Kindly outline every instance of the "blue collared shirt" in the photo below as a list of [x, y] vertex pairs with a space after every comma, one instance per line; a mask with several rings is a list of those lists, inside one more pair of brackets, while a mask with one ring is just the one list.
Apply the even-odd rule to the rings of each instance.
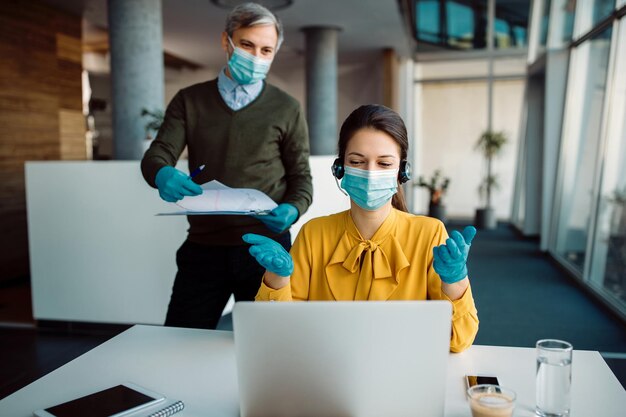
[[240, 85], [234, 80], [228, 77], [225, 73], [225, 68], [223, 68], [219, 74], [217, 83], [219, 92], [224, 101], [231, 109], [236, 111], [248, 105], [259, 96], [263, 88], [263, 82], [262, 80], [252, 84], [244, 85]]

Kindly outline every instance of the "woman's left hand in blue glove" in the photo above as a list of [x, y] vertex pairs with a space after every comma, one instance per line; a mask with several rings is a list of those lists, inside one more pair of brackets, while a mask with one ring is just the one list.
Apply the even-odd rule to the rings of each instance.
[[443, 245], [437, 246], [433, 248], [433, 254], [434, 258], [433, 267], [444, 283], [452, 284], [462, 280], [468, 275], [468, 272], [466, 264], [471, 243], [476, 234], [476, 229], [472, 226], [467, 226], [462, 233], [455, 230], [451, 232], [450, 236]]
[[258, 263], [268, 271], [273, 273], [281, 277], [289, 277], [292, 273], [294, 268], [293, 261], [289, 253], [277, 242], [267, 237], [260, 235], [249, 233], [242, 236], [242, 238], [245, 242], [250, 244], [249, 253], [254, 256]]

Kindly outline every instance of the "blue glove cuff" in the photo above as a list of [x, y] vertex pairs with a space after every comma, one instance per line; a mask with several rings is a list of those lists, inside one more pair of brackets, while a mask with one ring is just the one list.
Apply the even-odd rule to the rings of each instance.
[[161, 168], [160, 168], [155, 177], [155, 183], [157, 187], [157, 188], [161, 189], [164, 187], [165, 183], [173, 174], [175, 170], [175, 168], [171, 166], [167, 165]]
[[448, 284], [453, 284], [464, 279], [468, 274], [468, 270], [465, 264], [462, 268], [458, 273], [454, 274], [449, 274], [451, 275], [446, 274], [442, 275], [441, 273], [439, 274], [442, 281]]
[[289, 203], [281, 203], [269, 214], [262, 216], [257, 216], [256, 218], [261, 221], [272, 231], [276, 233], [281, 233], [289, 228], [297, 219], [299, 215], [298, 209], [293, 205]]

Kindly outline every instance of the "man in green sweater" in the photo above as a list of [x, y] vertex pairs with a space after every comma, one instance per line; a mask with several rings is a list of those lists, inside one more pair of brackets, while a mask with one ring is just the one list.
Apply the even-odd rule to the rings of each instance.
[[[241, 238], [246, 233], [262, 234], [280, 242], [288, 251], [291, 246], [289, 227], [311, 206], [312, 188], [309, 163], [309, 144], [306, 122], [298, 102], [286, 93], [263, 81], [283, 39], [282, 25], [270, 11], [256, 3], [246, 3], [233, 9], [227, 18], [221, 44], [229, 60], [216, 79], [180, 90], [170, 103], [157, 136], [143, 157], [141, 167], [144, 178], [152, 186], [157, 188], [162, 199], [171, 202], [202, 193], [199, 185], [215, 179], [230, 187], [259, 189], [279, 204], [269, 215], [255, 218], [246, 216], [187, 216], [190, 225], [187, 238], [176, 254], [178, 268], [165, 322], [169, 326], [204, 328], [215, 328], [231, 293], [238, 300], [253, 300], [261, 282], [263, 270], [249, 253]], [[185, 147], [188, 149], [190, 171], [206, 166], [194, 179], [174, 167]]]

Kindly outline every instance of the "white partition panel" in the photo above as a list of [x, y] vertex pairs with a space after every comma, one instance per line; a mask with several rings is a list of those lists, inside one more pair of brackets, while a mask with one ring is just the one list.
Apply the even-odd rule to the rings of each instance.
[[[188, 226], [185, 216], [156, 216], [155, 213], [176, 211], [177, 206], [161, 201], [157, 191], [146, 184], [141, 175], [138, 161], [26, 162], [26, 184], [33, 310], [35, 319], [111, 323], [163, 324], [176, 271], [175, 252], [185, 239]], [[347, 209], [350, 201], [336, 187], [330, 169], [334, 156], [311, 157], [314, 192], [314, 204], [292, 229], [294, 239], [302, 224], [311, 218]], [[177, 168], [187, 171], [186, 161], [182, 161]]]
[[116, 161], [90, 162], [26, 162], [26, 182], [33, 312], [36, 319], [96, 322], [163, 324], [176, 269], [175, 253], [186, 237], [187, 223], [185, 216], [155, 216], [160, 212], [174, 211], [174, 207], [160, 199], [157, 191], [146, 184], [141, 175], [138, 161]]
[[350, 202], [349, 197], [345, 196], [339, 189], [331, 172], [331, 168], [336, 156], [310, 156], [310, 162], [314, 192], [313, 199], [313, 203], [304, 215], [291, 227], [292, 241], [294, 241], [301, 227], [310, 219], [335, 213], [346, 210], [350, 207]]

